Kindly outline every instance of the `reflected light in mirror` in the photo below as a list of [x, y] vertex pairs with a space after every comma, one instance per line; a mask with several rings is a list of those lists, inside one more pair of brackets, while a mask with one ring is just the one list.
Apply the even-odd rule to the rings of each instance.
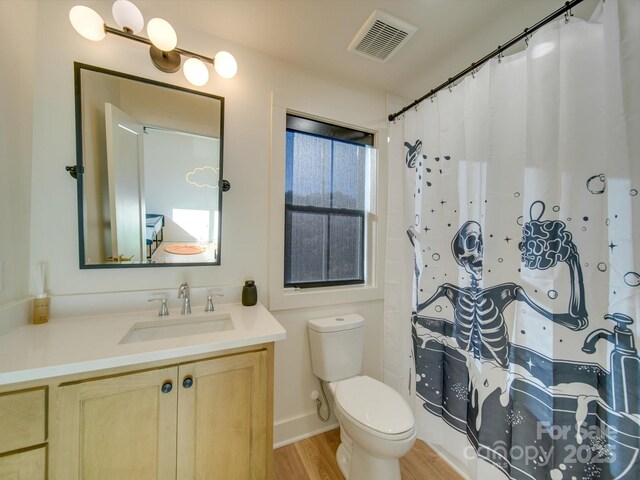
[[180, 209], [172, 209], [172, 219], [177, 225], [194, 238], [194, 241], [201, 242], [209, 242], [209, 233], [210, 211], [206, 210]]
[[70, 22], [76, 31], [85, 38], [94, 41], [99, 41], [105, 38], [106, 34], [104, 28], [104, 21], [100, 15], [89, 7], [78, 5], [70, 9], [69, 16]]
[[139, 133], [119, 123], [118, 126], [119, 127], [135, 135], [136, 135]]

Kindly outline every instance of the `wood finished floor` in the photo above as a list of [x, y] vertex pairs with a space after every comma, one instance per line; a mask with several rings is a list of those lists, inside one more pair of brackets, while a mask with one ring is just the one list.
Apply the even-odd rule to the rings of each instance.
[[[336, 461], [335, 453], [340, 443], [339, 429], [336, 429], [274, 450], [274, 480], [344, 480]], [[463, 480], [460, 476], [440, 457], [421, 440], [416, 440], [415, 444], [411, 451], [400, 460], [402, 480]]]

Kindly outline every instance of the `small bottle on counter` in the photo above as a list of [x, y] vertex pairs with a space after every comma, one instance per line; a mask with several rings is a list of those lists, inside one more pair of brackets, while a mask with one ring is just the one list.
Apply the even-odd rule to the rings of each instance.
[[33, 303], [33, 309], [32, 324], [40, 324], [47, 323], [49, 318], [50, 298], [46, 293], [40, 293], [34, 298]]
[[256, 305], [257, 301], [257, 288], [253, 280], [246, 280], [242, 292], [242, 304], [245, 306], [251, 306]]

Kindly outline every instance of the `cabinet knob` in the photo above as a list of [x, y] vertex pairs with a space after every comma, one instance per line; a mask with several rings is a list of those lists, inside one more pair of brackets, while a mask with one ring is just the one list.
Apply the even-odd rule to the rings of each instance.
[[193, 384], [193, 378], [190, 376], [186, 376], [183, 380], [183, 387], [187, 389], [191, 387]]
[[170, 381], [165, 381], [167, 382], [163, 383], [161, 389], [162, 393], [166, 393], [164, 394], [171, 392], [172, 388], [172, 382]]

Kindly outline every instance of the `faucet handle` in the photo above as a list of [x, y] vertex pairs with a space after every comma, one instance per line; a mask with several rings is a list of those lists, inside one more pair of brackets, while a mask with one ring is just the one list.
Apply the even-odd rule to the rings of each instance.
[[215, 311], [215, 308], [213, 302], [213, 297], [221, 297], [225, 296], [223, 294], [215, 293], [211, 294], [210, 292], [207, 297], [207, 301], [205, 309], [205, 312], [211, 312]]
[[162, 301], [158, 315], [162, 317], [170, 315], [169, 314], [169, 313], [167, 305], [167, 301], [165, 297], [160, 297], [162, 298], [154, 298], [148, 299], [148, 302], [157, 301]]

